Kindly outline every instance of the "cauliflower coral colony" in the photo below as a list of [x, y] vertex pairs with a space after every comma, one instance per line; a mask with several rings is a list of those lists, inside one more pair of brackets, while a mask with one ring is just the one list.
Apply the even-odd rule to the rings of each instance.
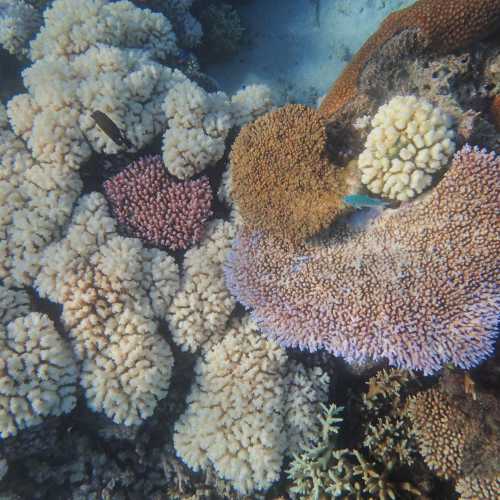
[[75, 0], [34, 1], [0, 0], [0, 46], [23, 64], [23, 89], [0, 106], [0, 490], [6, 498], [261, 498], [421, 498], [500, 499], [500, 410], [498, 340], [500, 228], [500, 111], [500, 3], [496, 0], [421, 0], [389, 16], [359, 50], [316, 109], [299, 104], [273, 103], [271, 88], [249, 85], [229, 97], [200, 68], [215, 26], [227, 35], [243, 36], [236, 12], [228, 2], [210, 2], [210, 16], [203, 15], [203, 2], [192, 0], [139, 1]]

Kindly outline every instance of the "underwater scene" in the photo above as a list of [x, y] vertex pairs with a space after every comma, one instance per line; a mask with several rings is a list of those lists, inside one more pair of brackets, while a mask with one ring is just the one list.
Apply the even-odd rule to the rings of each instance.
[[500, 0], [0, 0], [0, 500], [362, 500], [500, 500]]

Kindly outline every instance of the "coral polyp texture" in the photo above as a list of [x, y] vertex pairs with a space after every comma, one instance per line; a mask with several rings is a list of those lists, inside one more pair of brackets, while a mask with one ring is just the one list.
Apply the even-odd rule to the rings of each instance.
[[107, 0], [55, 0], [50, 7], [44, 11], [44, 26], [31, 44], [30, 56], [34, 61], [47, 56], [68, 58], [86, 52], [89, 48], [104, 45], [132, 49], [137, 48], [150, 51], [155, 58], [177, 53], [176, 38], [169, 20], [161, 14], [152, 12], [148, 9], [140, 9], [131, 2], [127, 1], [111, 2]]
[[70, 412], [76, 404], [76, 386], [78, 375], [78, 369], [69, 346], [60, 336], [51, 320], [46, 315], [30, 311], [30, 300], [25, 292], [17, 291], [0, 286], [0, 436], [4, 438], [15, 435], [21, 430], [41, 423], [45, 417], [60, 415]]
[[81, 381], [88, 404], [95, 411], [101, 411], [116, 422], [127, 425], [138, 424], [153, 413], [158, 401], [167, 395], [173, 363], [173, 358], [169, 345], [158, 332], [158, 318], [163, 316], [179, 284], [178, 270], [173, 258], [157, 249], [145, 249], [137, 239], [124, 238], [116, 234], [114, 221], [109, 215], [105, 198], [96, 192], [81, 199], [76, 209], [64, 239], [49, 246], [42, 256], [42, 269], [36, 280], [36, 286], [40, 295], [63, 305], [62, 320], [67, 329], [73, 351], [81, 364]]
[[379, 108], [371, 123], [372, 129], [367, 138], [364, 151], [358, 157], [358, 166], [361, 171], [361, 181], [373, 192], [388, 198], [403, 201], [413, 198], [431, 184], [433, 175], [446, 165], [455, 151], [454, 134], [450, 117], [427, 101], [413, 96], [397, 96]]
[[[409, 417], [418, 446], [427, 466], [439, 476], [456, 482], [455, 487], [460, 496], [460, 500], [478, 499], [496, 500], [500, 491], [500, 472], [498, 461], [500, 442], [495, 422], [500, 412], [500, 402], [490, 394], [484, 393], [475, 394], [473, 398], [463, 394], [452, 396], [438, 386], [429, 390], [421, 392], [410, 398], [405, 411]], [[464, 378], [458, 374], [457, 378]]]
[[163, 159], [168, 172], [181, 179], [189, 178], [222, 159], [225, 151], [225, 141], [231, 128], [245, 123], [268, 111], [272, 105], [270, 90], [265, 85], [253, 85], [239, 92], [230, 100], [224, 92], [208, 93], [194, 82], [186, 80], [175, 85], [168, 93], [163, 104], [163, 109], [168, 120], [169, 127], [163, 138]]
[[396, 47], [391, 47], [392, 56], [396, 55], [394, 63], [408, 55], [409, 52], [426, 50], [431, 52], [446, 53], [465, 46], [476, 40], [484, 38], [497, 30], [500, 19], [500, 3], [496, 0], [434, 0], [417, 0], [413, 5], [389, 15], [374, 34], [367, 40], [331, 88], [320, 106], [320, 113], [327, 118], [331, 117], [342, 110], [345, 105], [361, 95], [360, 84], [365, 72], [371, 70], [370, 63], [378, 57], [384, 60], [384, 50], [395, 41]]
[[153, 245], [173, 250], [185, 249], [202, 239], [206, 220], [211, 216], [212, 194], [208, 178], [204, 177], [197, 180], [177, 181], [168, 176], [160, 156], [142, 157], [127, 167], [121, 172], [104, 183], [104, 189], [119, 223], [123, 225], [135, 236]]
[[69, 219], [74, 203], [80, 194], [82, 187], [82, 182], [77, 172], [64, 162], [56, 162], [48, 163], [35, 161], [23, 141], [14, 134], [8, 126], [5, 108], [0, 104], [0, 277], [5, 285], [12, 286], [30, 285], [40, 268], [40, 254], [47, 245], [61, 234], [61, 227]]
[[188, 408], [175, 425], [174, 444], [178, 455], [194, 470], [206, 470], [211, 466], [240, 493], [249, 494], [256, 490], [266, 490], [279, 478], [284, 456], [298, 451], [300, 444], [307, 444], [308, 440], [319, 428], [314, 418], [321, 403], [326, 401], [329, 379], [319, 368], [308, 370], [288, 360], [285, 351], [276, 344], [267, 340], [258, 334], [255, 325], [248, 317], [231, 322], [222, 341], [214, 346], [196, 366], [196, 381], [188, 398]]
[[20, 57], [24, 56], [27, 52], [27, 44], [29, 40], [41, 23], [41, 17], [34, 7], [21, 0], [0, 0], [0, 45], [11, 54]]
[[293, 246], [286, 241], [248, 228], [240, 231], [226, 265], [226, 278], [230, 290], [246, 307], [252, 308], [254, 317], [265, 334], [285, 345], [311, 350], [323, 348], [352, 362], [386, 358], [391, 365], [431, 373], [450, 362], [465, 369], [475, 365], [493, 353], [500, 300], [499, 293], [500, 220], [496, 216], [500, 191], [500, 159], [491, 153], [466, 146], [455, 155], [451, 166], [437, 186], [423, 199], [394, 211], [386, 211], [365, 228], [339, 228], [330, 238]]
[[342, 198], [346, 193], [347, 188], [342, 171], [337, 170], [328, 157], [325, 123], [316, 110], [300, 105], [287, 105], [279, 109], [270, 112], [243, 127], [233, 145], [230, 155], [231, 166], [229, 183], [233, 199], [245, 223], [255, 228], [264, 229], [276, 235], [295, 241], [303, 240], [328, 226], [344, 209]]
[[198, 350], [205, 351], [222, 340], [230, 317], [235, 307], [236, 302], [225, 285], [223, 269], [223, 265], [231, 246], [234, 236], [235, 228], [231, 223], [218, 219], [210, 223], [207, 229], [206, 236], [200, 244], [188, 250], [185, 255], [182, 266], [182, 277], [180, 289], [175, 295], [169, 308], [167, 318], [173, 339], [183, 350], [194, 352]]

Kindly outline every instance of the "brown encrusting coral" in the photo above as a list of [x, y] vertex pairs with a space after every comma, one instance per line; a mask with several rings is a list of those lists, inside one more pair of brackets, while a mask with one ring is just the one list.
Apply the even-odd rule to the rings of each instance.
[[[498, 29], [500, 18], [500, 2], [496, 0], [419, 0], [409, 7], [393, 13], [387, 17], [376, 32], [368, 39], [333, 85], [319, 108], [320, 113], [328, 119], [341, 110], [347, 103], [360, 95], [359, 84], [365, 70], [373, 59], [388, 51], [399, 51], [399, 59], [411, 52], [431, 51], [438, 53], [447, 53], [466, 46], [475, 40], [484, 38]], [[392, 40], [397, 40], [397, 46], [391, 50]]]
[[467, 393], [463, 378], [460, 374], [446, 373], [438, 386], [420, 393], [409, 399], [406, 412], [411, 422], [419, 449], [426, 463], [438, 476], [456, 481], [455, 486], [461, 500], [472, 499], [497, 499], [500, 488], [500, 469], [499, 465], [500, 447], [500, 438], [498, 432], [498, 426], [500, 415], [500, 401], [492, 395], [479, 389], [472, 395]]
[[294, 241], [301, 241], [327, 227], [345, 208], [341, 198], [348, 192], [347, 169], [337, 169], [328, 158], [326, 133], [324, 119], [313, 109], [300, 105], [287, 105], [279, 109], [268, 113], [242, 129], [233, 145], [231, 153], [231, 174], [230, 181], [232, 194], [245, 223], [252, 227], [267, 230], [273, 234]]

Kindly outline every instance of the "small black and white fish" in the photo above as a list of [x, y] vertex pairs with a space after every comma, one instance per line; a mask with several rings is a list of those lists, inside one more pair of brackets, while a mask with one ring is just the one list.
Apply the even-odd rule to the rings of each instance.
[[127, 137], [124, 131], [119, 128], [114, 122], [111, 118], [101, 111], [97, 110], [92, 113], [91, 116], [99, 127], [116, 145], [121, 146], [132, 149], [134, 146]]

